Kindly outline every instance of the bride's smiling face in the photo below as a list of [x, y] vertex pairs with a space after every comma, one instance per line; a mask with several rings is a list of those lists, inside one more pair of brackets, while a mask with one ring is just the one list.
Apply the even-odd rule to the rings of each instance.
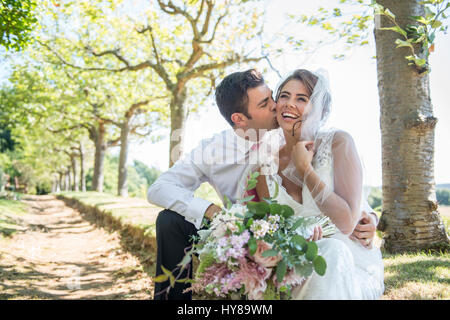
[[[288, 130], [292, 131], [294, 124], [304, 119], [304, 113], [309, 100], [310, 94], [302, 81], [296, 79], [292, 79], [285, 84], [281, 90], [278, 98], [276, 106], [277, 120], [280, 126], [284, 130]], [[295, 132], [299, 131], [301, 125], [297, 124], [295, 127]]]

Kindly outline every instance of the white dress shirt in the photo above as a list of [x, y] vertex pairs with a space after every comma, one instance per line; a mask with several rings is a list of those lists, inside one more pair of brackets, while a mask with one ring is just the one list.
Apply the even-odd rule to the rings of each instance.
[[249, 159], [250, 150], [258, 144], [242, 138], [235, 133], [233, 129], [229, 129], [215, 135], [211, 138], [202, 140], [199, 145], [183, 158], [178, 161], [167, 171], [162, 174], [148, 189], [147, 197], [149, 202], [161, 207], [172, 210], [183, 216], [188, 221], [192, 223], [199, 229], [205, 212], [212, 203], [208, 201], [194, 196], [194, 191], [204, 182], [210, 183], [223, 202], [225, 195], [234, 203], [241, 195], [237, 194], [239, 183], [242, 177], [248, 170], [249, 166], [253, 165]]

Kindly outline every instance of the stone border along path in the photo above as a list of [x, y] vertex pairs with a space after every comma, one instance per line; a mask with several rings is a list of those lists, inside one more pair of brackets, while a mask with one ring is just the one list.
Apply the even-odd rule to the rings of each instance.
[[80, 213], [52, 195], [43, 196], [27, 196], [22, 199], [29, 207], [29, 213], [20, 217], [24, 231], [16, 233], [10, 238], [0, 238], [0, 299], [153, 299], [153, 283], [151, 277], [154, 273], [154, 253], [151, 238], [146, 242], [136, 243], [143, 240], [132, 236], [128, 230], [114, 231], [120, 224], [105, 224], [103, 219], [99, 219], [98, 212]]

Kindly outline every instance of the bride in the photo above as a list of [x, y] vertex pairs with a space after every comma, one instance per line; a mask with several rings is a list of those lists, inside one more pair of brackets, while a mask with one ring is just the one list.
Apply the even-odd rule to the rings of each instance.
[[[274, 197], [276, 185], [280, 186], [276, 200], [280, 203], [290, 205], [298, 216], [328, 216], [339, 230], [330, 238], [325, 238], [317, 241], [320, 253], [327, 261], [327, 271], [323, 277], [314, 273], [300, 286], [293, 288], [293, 299], [379, 299], [384, 290], [383, 275], [383, 264], [380, 250], [376, 248], [368, 249], [349, 238], [360, 218], [363, 201], [362, 169], [353, 139], [347, 132], [325, 128], [324, 124], [330, 112], [331, 98], [326, 77], [320, 73], [313, 73], [307, 70], [300, 69], [295, 71], [282, 82], [277, 91], [276, 98], [276, 112], [283, 144], [275, 158], [279, 168], [273, 172], [264, 172], [264, 167], [260, 167], [261, 174], [256, 187], [257, 198]], [[320, 229], [314, 231], [314, 240], [321, 237]]]

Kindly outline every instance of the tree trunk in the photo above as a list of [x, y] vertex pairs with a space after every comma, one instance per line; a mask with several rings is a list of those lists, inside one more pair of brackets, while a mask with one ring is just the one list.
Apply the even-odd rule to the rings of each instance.
[[175, 162], [180, 158], [183, 152], [184, 137], [185, 125], [186, 125], [187, 109], [184, 104], [187, 97], [186, 93], [186, 89], [181, 89], [183, 90], [173, 93], [173, 97], [170, 104], [171, 115], [171, 134], [169, 156], [169, 167], [172, 167]]
[[70, 191], [70, 166], [64, 174], [64, 191]]
[[86, 192], [86, 188], [85, 169], [85, 161], [84, 146], [82, 142], [80, 142], [79, 145], [80, 163], [80, 180], [81, 190], [82, 192]]
[[121, 142], [118, 173], [118, 196], [128, 196], [127, 179], [127, 170], [126, 165], [128, 154], [128, 140], [130, 129], [129, 119], [126, 119], [122, 124], [121, 129], [121, 133], [120, 140]]
[[104, 176], [103, 172], [104, 166], [104, 160], [107, 148], [107, 144], [105, 138], [105, 126], [103, 122], [99, 122], [94, 137], [95, 150], [94, 169], [94, 173], [92, 183], [92, 188], [94, 191], [103, 192], [103, 186]]
[[[377, 229], [384, 231], [383, 246], [388, 252], [397, 252], [438, 247], [449, 240], [439, 214], [435, 191], [434, 170], [434, 131], [437, 120], [434, 116], [430, 97], [429, 78], [427, 73], [420, 74], [414, 66], [409, 65], [404, 56], [412, 54], [408, 48], [395, 48], [395, 41], [400, 35], [394, 32], [378, 29], [382, 27], [392, 27], [391, 23], [384, 17], [376, 21], [375, 33], [377, 60], [378, 85], [381, 111], [380, 120], [382, 137], [383, 203], [382, 215]], [[413, 23], [411, 16], [424, 15], [424, 9], [419, 0], [379, 0], [378, 3], [391, 10], [402, 28]]]
[[72, 154], [71, 157], [71, 163], [73, 178], [73, 190], [75, 191], [79, 191], [79, 182], [77, 178], [78, 174], [77, 166], [75, 156], [75, 154]]
[[58, 192], [63, 191], [63, 175], [60, 171], [58, 174], [59, 178], [58, 176], [58, 186], [57, 188]]

